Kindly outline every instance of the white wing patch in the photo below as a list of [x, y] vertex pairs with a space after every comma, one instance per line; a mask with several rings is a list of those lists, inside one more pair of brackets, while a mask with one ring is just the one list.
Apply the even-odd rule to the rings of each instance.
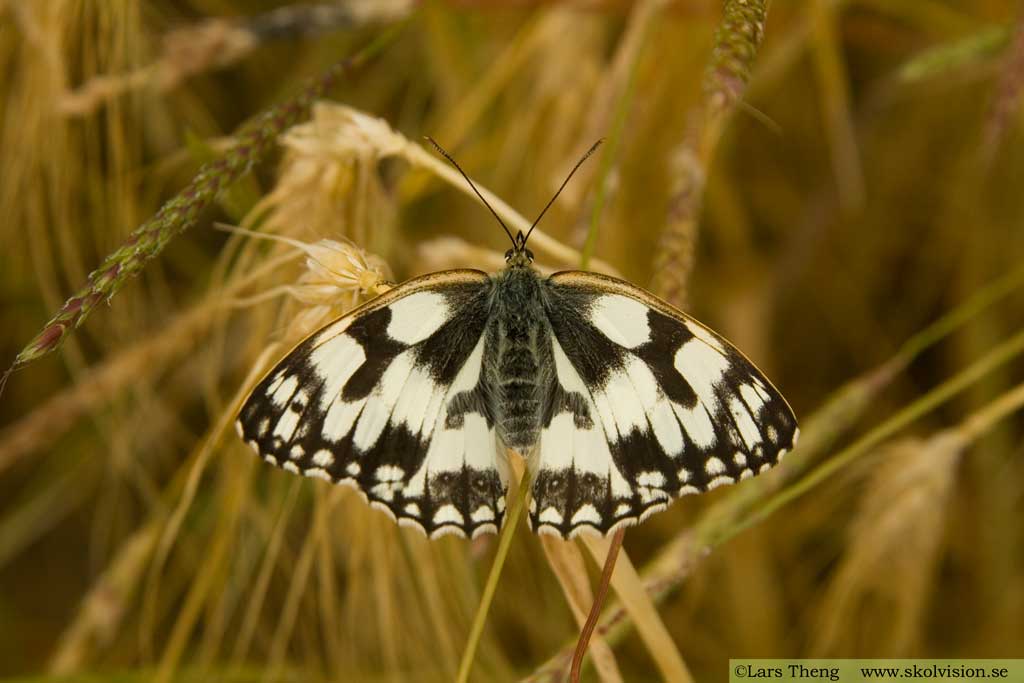
[[365, 404], [365, 399], [348, 402], [343, 400], [339, 394], [330, 405], [322, 430], [323, 437], [330, 442], [340, 442], [348, 435], [360, 414]]
[[310, 356], [309, 364], [325, 384], [320, 401], [321, 410], [326, 410], [357, 369], [365, 363], [366, 356], [361, 345], [347, 335], [337, 334], [317, 346]]
[[275, 405], [281, 407], [287, 404], [290, 400], [298, 386], [298, 378], [294, 376], [282, 377], [279, 381], [275, 381], [276, 388], [271, 395], [271, 399]]
[[419, 291], [394, 302], [390, 307], [392, 317], [387, 329], [387, 334], [390, 338], [407, 345], [414, 345], [426, 339], [437, 331], [450, 317], [450, 310], [443, 295], [429, 291]]
[[597, 329], [614, 342], [626, 348], [634, 348], [649, 341], [650, 333], [646, 317], [647, 307], [640, 302], [628, 297], [616, 294], [609, 294], [598, 297], [594, 303], [591, 313], [591, 320]]
[[730, 367], [729, 361], [722, 352], [695, 336], [679, 348], [675, 355], [674, 364], [676, 371], [685, 378], [696, 393], [700, 403], [709, 408], [718, 405], [716, 386]]
[[675, 414], [678, 418], [681, 425], [691, 440], [698, 448], [709, 449], [715, 445], [717, 438], [711, 415], [704, 403], [698, 401], [691, 409], [673, 402], [672, 407]]
[[[648, 425], [663, 450], [672, 458], [681, 454], [684, 445], [682, 428], [674, 413], [675, 405], [664, 396], [650, 367], [636, 356], [627, 356], [625, 371], [616, 375], [628, 378], [639, 401], [639, 405], [643, 418], [637, 422], [637, 430], [646, 431]], [[628, 392], [625, 393], [628, 401]]]
[[370, 395], [356, 424], [353, 441], [357, 451], [366, 452], [374, 446], [389, 423], [399, 423], [402, 417], [393, 414], [404, 391], [421, 392], [423, 383], [430, 383], [429, 378], [425, 378], [414, 370], [414, 360], [411, 351], [405, 351], [394, 358], [383, 374], [379, 382]]

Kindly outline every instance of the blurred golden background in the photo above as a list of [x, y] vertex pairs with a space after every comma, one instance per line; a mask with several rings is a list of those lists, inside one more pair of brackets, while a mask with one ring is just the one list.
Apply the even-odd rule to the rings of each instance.
[[[0, 361], [22, 360], [0, 397], [0, 676], [39, 680], [239, 680], [451, 681], [456, 674], [497, 539], [428, 541], [367, 507], [353, 491], [288, 475], [257, 460], [231, 429], [234, 410], [254, 376], [313, 326], [352, 307], [377, 281], [459, 266], [500, 268], [507, 238], [447, 165], [418, 142], [429, 133], [476, 179], [531, 221], [582, 153], [599, 137], [607, 141], [561, 195], [530, 244], [545, 270], [590, 266], [653, 288], [732, 340], [772, 378], [802, 419], [803, 441], [781, 467], [762, 477], [679, 502], [626, 534], [625, 553], [582, 680], [726, 680], [729, 657], [1008, 657], [1024, 653], [1024, 465], [1021, 438], [1024, 208], [1024, 13], [1011, 0], [787, 0], [348, 2], [311, 4], [261, 0], [8, 0], [0, 3], [0, 228], [5, 246], [0, 261]], [[472, 681], [562, 681], [599, 570], [602, 543], [542, 543], [523, 529], [516, 535], [476, 657]], [[298, 257], [309, 248], [327, 249], [346, 278], [325, 279]]]

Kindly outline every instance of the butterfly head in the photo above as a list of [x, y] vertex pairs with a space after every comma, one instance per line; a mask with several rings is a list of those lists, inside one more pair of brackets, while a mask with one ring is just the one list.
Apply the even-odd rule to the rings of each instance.
[[506, 251], [505, 256], [506, 263], [510, 266], [514, 267], [518, 266], [522, 267], [531, 265], [534, 259], [534, 253], [526, 247], [526, 242], [528, 236], [519, 231], [513, 239], [513, 248]]

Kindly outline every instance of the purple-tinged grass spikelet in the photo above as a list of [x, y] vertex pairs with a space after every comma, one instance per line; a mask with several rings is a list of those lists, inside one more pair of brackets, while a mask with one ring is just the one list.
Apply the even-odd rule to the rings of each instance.
[[724, 7], [722, 20], [716, 32], [710, 62], [705, 72], [703, 109], [695, 129], [688, 133], [676, 155], [685, 162], [679, 168], [655, 259], [652, 289], [675, 306], [685, 306], [686, 282], [693, 264], [697, 233], [697, 221], [703, 201], [705, 180], [724, 127], [739, 103], [745, 90], [752, 66], [763, 38], [768, 9], [767, 0], [728, 0]]

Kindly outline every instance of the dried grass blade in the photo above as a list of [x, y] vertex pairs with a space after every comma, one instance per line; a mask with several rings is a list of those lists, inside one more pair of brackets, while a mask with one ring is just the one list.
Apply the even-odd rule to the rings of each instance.
[[[306, 595], [307, 588], [320, 545], [326, 542], [327, 527], [323, 522], [323, 516], [318, 514], [317, 519], [307, 535], [294, 569], [289, 576], [289, 585], [276, 627], [273, 634], [271, 650], [268, 656], [265, 680], [279, 680], [285, 669], [287, 649], [294, 631], [302, 598]], [[336, 494], [323, 501], [325, 507], [324, 514], [329, 515], [338, 498]]]
[[233, 649], [232, 660], [234, 666], [239, 667], [248, 655], [250, 647], [258, 626], [259, 616], [266, 599], [274, 570], [278, 563], [285, 540], [285, 533], [298, 498], [298, 494], [304, 483], [301, 479], [296, 478], [289, 486], [287, 493], [273, 517], [274, 525], [256, 580], [249, 592], [250, 597], [239, 630], [239, 634]]
[[512, 539], [519, 525], [521, 513], [529, 501], [532, 475], [528, 470], [524, 470], [520, 479], [518, 491], [507, 511], [494, 560], [482, 593], [456, 679], [457, 683], [467, 683], [486, 621], [487, 615], [494, 596], [499, 578], [510, 548]]
[[[615, 56], [611, 76], [598, 97], [603, 100], [609, 100], [614, 93], [619, 92], [614, 104], [611, 134], [608, 138], [608, 143], [601, 158], [591, 216], [580, 258], [580, 268], [588, 271], [596, 248], [599, 228], [609, 190], [610, 179], [617, 160], [618, 151], [632, 102], [639, 70], [640, 56], [653, 20], [666, 3], [662, 0], [647, 0], [636, 5], [631, 13], [628, 27]], [[590, 126], [591, 130], [603, 128], [607, 125], [605, 107], [596, 106]]]
[[827, 132], [834, 171], [839, 191], [840, 202], [845, 209], [856, 209], [862, 205], [864, 198], [864, 182], [856, 136], [850, 110], [849, 79], [842, 55], [837, 28], [836, 10], [828, 0], [812, 0], [814, 62], [821, 91], [821, 107]]
[[[664, 680], [685, 683], [693, 680], [681, 654], [678, 650], [627, 553], [623, 551], [619, 555], [617, 563], [611, 577], [611, 583], [655, 662]], [[607, 539], [584, 535], [582, 540], [597, 563], [602, 564], [609, 554], [611, 543]]]
[[0, 382], [0, 388], [11, 372], [59, 348], [73, 330], [77, 329], [100, 302], [110, 300], [120, 288], [141, 271], [145, 264], [160, 254], [169, 242], [196, 223], [201, 213], [228, 187], [275, 147], [277, 139], [282, 132], [307, 115], [314, 102], [393, 41], [404, 26], [404, 21], [387, 31], [363, 50], [331, 67], [308, 84], [296, 96], [270, 109], [243, 126], [236, 136], [236, 141], [226, 153], [215, 161], [205, 164], [187, 187], [161, 207], [157, 213], [133, 232], [127, 241], [113, 253], [89, 276], [87, 285], [69, 299], [43, 329], [19, 354]]
[[1005, 58], [1005, 62], [984, 134], [984, 142], [982, 153], [988, 163], [992, 161], [999, 150], [1000, 145], [1021, 107], [1021, 91], [1024, 86], [1024, 79], [1021, 75], [1024, 70], [1024, 18], [1020, 18], [1017, 22], [1010, 45]]
[[[238, 538], [237, 529], [248, 493], [248, 477], [239, 477], [227, 484], [228, 490], [224, 492], [223, 503], [224, 509], [218, 517], [217, 529], [211, 534], [211, 539], [194, 579], [191, 583], [166, 641], [154, 679], [158, 683], [164, 683], [173, 679], [192, 633], [199, 621], [201, 612], [210, 594], [227, 579], [227, 571], [231, 557], [231, 552]], [[246, 466], [251, 466], [255, 459], [249, 459]]]
[[163, 50], [156, 61], [129, 72], [96, 76], [73, 91], [66, 91], [57, 104], [59, 111], [66, 116], [84, 116], [92, 114], [102, 105], [117, 97], [139, 89], [150, 88], [161, 92], [171, 90], [188, 78], [211, 70], [222, 69], [241, 61], [259, 47], [269, 42], [300, 38], [359, 26], [367, 23], [392, 20], [410, 12], [413, 2], [403, 3], [378, 3], [378, 9], [368, 2], [362, 7], [326, 4], [285, 6], [264, 13], [238, 18], [214, 17], [172, 30], [163, 36]]
[[[596, 603], [591, 589], [582, 554], [577, 544], [544, 534], [540, 536], [540, 541], [549, 565], [557, 578], [576, 621], [582, 629], [588, 621], [588, 610]], [[592, 637], [591, 644], [592, 658], [600, 680], [605, 683], [616, 683], [623, 680], [612, 650], [602, 637], [598, 634]]]
[[[864, 626], [855, 646], [866, 647], [865, 637], [876, 639], [869, 646], [881, 655], [896, 656], [914, 649], [921, 634], [921, 621], [937, 571], [946, 523], [956, 486], [957, 468], [965, 451], [998, 422], [1024, 407], [1024, 384], [1019, 384], [952, 427], [924, 439], [911, 437], [888, 444], [885, 457], [872, 474], [858, 506], [845, 552], [819, 610], [821, 626], [813, 649], [822, 656], [845, 651], [854, 646], [844, 628], [852, 618]], [[885, 596], [883, 609], [873, 609], [872, 595]], [[901, 586], [899, 591], [891, 591], [893, 585]]]
[[10, 514], [0, 520], [0, 569], [4, 568], [26, 548], [43, 536], [80, 505], [94, 487], [98, 476], [97, 468], [90, 461], [80, 461], [74, 466], [69, 468], [60, 475], [41, 486], [39, 491], [27, 494], [24, 501], [13, 506]]
[[[599, 581], [598, 589], [581, 631], [572, 660], [570, 670], [570, 683], [579, 683], [583, 659], [585, 656], [606, 598], [611, 579], [622, 544], [625, 532], [625, 527], [620, 527], [613, 535]], [[595, 664], [597, 660], [595, 651]]]
[[965, 37], [926, 49], [914, 55], [901, 66], [894, 75], [896, 82], [902, 85], [912, 84], [933, 77], [947, 77], [955, 71], [976, 65], [989, 59], [1009, 44], [1013, 31], [1009, 26], [1000, 25], [987, 27]]
[[48, 667], [49, 674], [66, 675], [82, 668], [96, 640], [115, 631], [139, 583], [145, 567], [156, 545], [160, 526], [155, 521], [151, 521], [138, 530], [119, 547], [117, 554], [81, 600], [78, 613], [58, 640], [56, 650], [51, 657]]

